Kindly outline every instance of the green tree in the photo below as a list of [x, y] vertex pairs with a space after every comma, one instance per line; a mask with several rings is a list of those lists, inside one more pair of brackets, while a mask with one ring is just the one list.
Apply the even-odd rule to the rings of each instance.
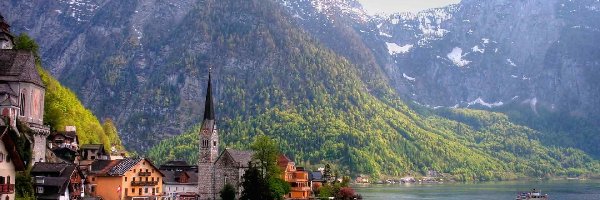
[[224, 187], [220, 192], [220, 196], [222, 200], [235, 200], [236, 190], [231, 184], [227, 183]]
[[15, 44], [14, 49], [25, 50], [31, 51], [34, 55], [36, 58], [36, 60], [39, 59], [39, 45], [30, 37], [25, 33], [21, 33], [20, 35], [14, 38], [14, 40]]
[[282, 174], [277, 164], [277, 159], [280, 151], [277, 145], [274, 140], [269, 137], [265, 135], [259, 135], [255, 137], [255, 141], [251, 144], [251, 148], [254, 152], [253, 159], [258, 161], [258, 166], [265, 174], [266, 178], [274, 177], [278, 177]]
[[263, 175], [260, 170], [256, 167], [249, 163], [249, 169], [247, 169], [243, 176], [243, 181], [242, 183], [243, 191], [240, 197], [240, 200], [268, 200], [273, 199], [272, 194], [270, 190], [267, 181], [263, 177]]
[[118, 149], [115, 149], [121, 151], [125, 150], [123, 147], [121, 140], [119, 136], [118, 131], [112, 119], [110, 118], [106, 118], [108, 119], [105, 119], [102, 125], [102, 127], [110, 142], [111, 147], [114, 147]]
[[15, 185], [15, 195], [17, 199], [21, 199], [26, 200], [31, 199], [35, 199], [33, 195], [34, 195], [33, 185], [32, 178], [30, 175], [29, 171], [24, 171], [26, 172], [19, 172], [16, 174]]
[[278, 177], [270, 177], [268, 180], [269, 188], [271, 192], [274, 199], [281, 200], [285, 198], [283, 197], [291, 191], [291, 187], [289, 183], [282, 179]]

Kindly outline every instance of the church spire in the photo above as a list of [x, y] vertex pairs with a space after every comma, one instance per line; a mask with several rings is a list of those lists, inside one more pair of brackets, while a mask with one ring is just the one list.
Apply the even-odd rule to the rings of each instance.
[[213, 101], [212, 93], [211, 74], [211, 69], [209, 69], [209, 77], [207, 86], [207, 90], [205, 104], [204, 116], [204, 120], [214, 120], [215, 118], [214, 108]]

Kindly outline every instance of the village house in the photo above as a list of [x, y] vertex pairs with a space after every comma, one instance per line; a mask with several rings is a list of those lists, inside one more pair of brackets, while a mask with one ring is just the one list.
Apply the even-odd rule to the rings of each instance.
[[34, 177], [34, 190], [36, 198], [37, 199], [59, 200], [80, 199], [83, 193], [83, 176], [75, 164], [69, 163], [56, 163], [38, 162], [31, 168], [31, 176]]
[[324, 174], [320, 171], [309, 172], [309, 182], [310, 187], [313, 192], [318, 190], [321, 186], [322, 187], [325, 181], [323, 175]]
[[0, 14], [0, 109], [2, 116], [7, 116], [9, 119], [9, 125], [15, 128], [17, 120], [29, 127], [33, 132], [30, 139], [33, 145], [33, 151], [32, 162], [41, 162], [45, 161], [46, 151], [46, 139], [50, 132], [50, 127], [43, 125], [45, 87], [36, 69], [34, 56], [32, 52], [23, 50], [17, 50], [13, 49], [14, 45], [13, 37], [10, 31], [10, 26], [5, 22], [4, 17]]
[[84, 160], [109, 160], [110, 158], [109, 154], [106, 151], [103, 144], [85, 144], [80, 147], [81, 155], [81, 159]]
[[66, 131], [55, 132], [51, 133], [47, 139], [48, 143], [48, 148], [53, 152], [55, 156], [65, 161], [73, 163], [78, 159], [79, 153], [78, 139], [75, 128], [74, 126], [67, 126], [65, 129]]
[[14, 140], [11, 135], [16, 136], [16, 132], [12, 129], [9, 123], [7, 123], [8, 119], [5, 117], [0, 117], [0, 185], [0, 199], [5, 200], [11, 200], [15, 199], [15, 182], [16, 172], [25, 170], [25, 164], [21, 158], [18, 151]]
[[164, 174], [163, 183], [163, 194], [165, 200], [194, 200], [198, 197], [196, 196], [198, 181], [197, 179], [198, 175], [195, 171], [168, 171], [160, 171]]
[[86, 180], [89, 184], [86, 195], [94, 197], [100, 197], [104, 199], [119, 200], [130, 200], [135, 199], [156, 200], [161, 199], [163, 191], [163, 182], [164, 174], [157, 169], [149, 160], [143, 158], [139, 159], [126, 158], [119, 160], [97, 160], [91, 164]]
[[197, 197], [197, 187], [198, 183], [197, 178], [198, 177], [197, 170], [197, 166], [190, 165], [185, 161], [169, 161], [159, 167], [160, 171], [164, 174], [163, 183], [163, 193], [164, 199], [169, 200], [181, 200], [179, 199], [188, 200], [188, 199], [195, 200]]
[[296, 167], [294, 162], [285, 155], [282, 154], [278, 156], [277, 160], [279, 168], [283, 171], [282, 178], [291, 185], [291, 189], [290, 193], [285, 196], [286, 198], [293, 199], [308, 199], [310, 196], [312, 191], [309, 185], [309, 173], [301, 167]]

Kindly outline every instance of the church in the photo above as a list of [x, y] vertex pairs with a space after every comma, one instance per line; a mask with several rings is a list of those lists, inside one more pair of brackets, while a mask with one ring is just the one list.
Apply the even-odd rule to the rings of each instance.
[[216, 123], [212, 92], [211, 73], [209, 72], [205, 105], [204, 116], [199, 135], [198, 173], [198, 191], [199, 199], [217, 199], [219, 193], [227, 183], [237, 188], [237, 197], [241, 192], [241, 187], [242, 177], [248, 168], [248, 164], [251, 160], [253, 155], [252, 151], [245, 151], [229, 149], [225, 149], [223, 152], [219, 152], [219, 135]]
[[46, 157], [46, 139], [50, 132], [50, 127], [44, 125], [43, 119], [44, 113], [44, 107], [45, 87], [36, 68], [34, 54], [30, 51], [13, 49], [15, 46], [14, 37], [10, 31], [10, 27], [0, 13], [0, 111], [1, 115], [9, 119], [9, 124], [16, 131], [17, 120], [24, 124], [33, 131], [33, 138], [30, 138], [33, 144], [33, 153], [31, 163], [38, 162], [44, 162]]

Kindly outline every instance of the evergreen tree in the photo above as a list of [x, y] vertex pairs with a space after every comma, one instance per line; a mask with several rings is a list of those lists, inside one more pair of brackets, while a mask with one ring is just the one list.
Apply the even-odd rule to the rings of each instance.
[[266, 180], [264, 179], [262, 174], [258, 168], [249, 163], [249, 167], [243, 176], [243, 181], [242, 183], [243, 191], [241, 195], [240, 200], [268, 200], [273, 199], [269, 186]]
[[220, 196], [222, 200], [234, 200], [235, 198], [236, 192], [235, 187], [230, 184], [228, 182], [220, 192]]

